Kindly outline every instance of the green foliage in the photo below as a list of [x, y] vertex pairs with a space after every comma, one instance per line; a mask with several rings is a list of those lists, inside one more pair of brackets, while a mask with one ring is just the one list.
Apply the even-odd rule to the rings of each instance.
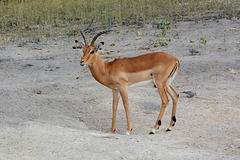
[[206, 47], [207, 40], [203, 38], [200, 38], [199, 43], [205, 45]]
[[71, 29], [67, 31], [67, 35], [70, 36], [76, 36], [78, 32], [76, 29]]
[[[52, 28], [65, 28], [78, 25], [79, 29], [83, 25], [88, 24], [93, 17], [97, 17], [95, 21], [106, 25], [110, 17], [114, 23], [118, 25], [126, 25], [150, 23], [159, 19], [166, 21], [180, 21], [189, 17], [193, 20], [198, 21], [211, 14], [218, 18], [226, 17], [226, 18], [238, 16], [240, 1], [238, 0], [221, 0], [223, 1], [215, 0], [196, 0], [192, 1], [186, 0], [119, 0], [116, 1], [112, 0], [36, 0], [25, 0], [23, 1], [10, 0], [6, 1], [0, 1], [0, 33], [12, 33], [14, 32], [23, 33], [23, 31], [36, 32], [35, 26], [38, 26], [37, 32], [46, 34]], [[164, 30], [168, 30], [168, 25], [159, 23], [157, 27]], [[68, 33], [73, 35], [75, 33]]]
[[47, 32], [45, 36], [48, 37], [50, 37], [50, 32]]
[[157, 28], [162, 30], [162, 34], [166, 34], [166, 31], [171, 28], [170, 23], [161, 22], [163, 23], [158, 23], [157, 26]]
[[162, 23], [158, 23], [157, 26], [157, 28], [162, 30], [162, 32], [159, 39], [156, 40], [157, 43], [154, 45], [155, 47], [160, 46], [168, 46], [168, 42], [171, 42], [171, 39], [168, 39], [166, 38], [167, 30], [169, 30], [171, 27], [170, 23], [160, 22]]
[[154, 47], [161, 46], [168, 46], [168, 42], [171, 42], [171, 39], [161, 38], [160, 38], [155, 42], [157, 42], [154, 46]]

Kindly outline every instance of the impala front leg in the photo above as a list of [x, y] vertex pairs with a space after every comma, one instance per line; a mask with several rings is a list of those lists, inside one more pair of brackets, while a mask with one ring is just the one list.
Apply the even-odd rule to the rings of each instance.
[[119, 90], [123, 103], [126, 114], [127, 123], [128, 127], [126, 134], [129, 135], [130, 135], [130, 133], [132, 129], [131, 123], [130, 121], [129, 106], [128, 99], [128, 95], [127, 88], [126, 87], [122, 87], [120, 88], [119, 89]]
[[112, 90], [113, 94], [113, 102], [112, 107], [113, 111], [112, 120], [112, 127], [110, 133], [111, 133], [115, 132], [115, 128], [116, 116], [117, 106], [118, 108], [119, 97], [118, 93], [119, 93], [117, 89], [114, 89]]

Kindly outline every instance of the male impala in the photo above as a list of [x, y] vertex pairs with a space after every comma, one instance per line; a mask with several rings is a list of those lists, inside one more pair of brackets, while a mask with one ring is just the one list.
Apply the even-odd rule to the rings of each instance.
[[159, 52], [151, 53], [131, 58], [117, 59], [111, 62], [105, 63], [101, 58], [98, 52], [100, 45], [96, 45], [94, 44], [97, 38], [101, 35], [110, 31], [110, 24], [108, 30], [103, 31], [97, 34], [93, 39], [89, 45], [82, 31], [80, 31], [84, 41], [84, 44], [76, 40], [76, 45], [72, 48], [83, 48], [84, 54], [80, 62], [81, 66], [88, 65], [91, 72], [96, 81], [111, 89], [113, 94], [113, 100], [112, 109], [113, 107], [112, 124], [111, 133], [115, 132], [116, 113], [119, 100], [119, 92], [122, 99], [126, 114], [127, 124], [128, 128], [126, 134], [130, 134], [132, 127], [130, 120], [129, 107], [127, 87], [134, 85], [141, 82], [146, 84], [154, 81], [157, 87], [160, 96], [162, 101], [162, 105], [161, 110], [157, 119], [155, 126], [149, 134], [154, 134], [157, 129], [161, 126], [161, 121], [167, 105], [169, 101], [167, 93], [170, 95], [173, 101], [173, 106], [171, 119], [169, 128], [166, 131], [170, 131], [172, 126], [174, 126], [176, 121], [176, 110], [179, 96], [171, 84], [179, 69], [179, 63], [178, 59], [173, 56], [166, 53]]

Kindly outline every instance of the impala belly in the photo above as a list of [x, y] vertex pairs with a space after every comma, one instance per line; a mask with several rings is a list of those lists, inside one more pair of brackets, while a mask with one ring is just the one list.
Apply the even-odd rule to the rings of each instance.
[[146, 85], [151, 84], [153, 84], [153, 79], [148, 80], [135, 83], [129, 86], [130, 87], [137, 87]]
[[127, 75], [129, 81], [128, 82], [128, 86], [133, 87], [141, 86], [149, 84], [152, 84], [153, 82], [153, 78], [151, 74], [151, 71], [149, 70], [140, 72], [136, 73], [132, 73], [128, 74]]

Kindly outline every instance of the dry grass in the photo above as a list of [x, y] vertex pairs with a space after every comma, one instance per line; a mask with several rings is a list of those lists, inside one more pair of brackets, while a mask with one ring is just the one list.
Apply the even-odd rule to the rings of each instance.
[[[197, 21], [214, 17], [215, 19], [224, 17], [227, 18], [238, 17], [240, 6], [239, 0], [160, 0], [0, 0], [0, 34], [15, 33], [37, 32], [48, 37], [52, 35], [51, 30], [53, 28], [64, 28], [75, 25], [88, 24], [92, 17], [96, 17], [96, 21], [106, 24], [110, 17], [114, 23], [118, 25], [125, 25], [149, 23], [163, 21], [179, 21], [189, 19]], [[65, 31], [66, 34], [71, 35], [75, 35], [76, 31], [73, 29]]]

